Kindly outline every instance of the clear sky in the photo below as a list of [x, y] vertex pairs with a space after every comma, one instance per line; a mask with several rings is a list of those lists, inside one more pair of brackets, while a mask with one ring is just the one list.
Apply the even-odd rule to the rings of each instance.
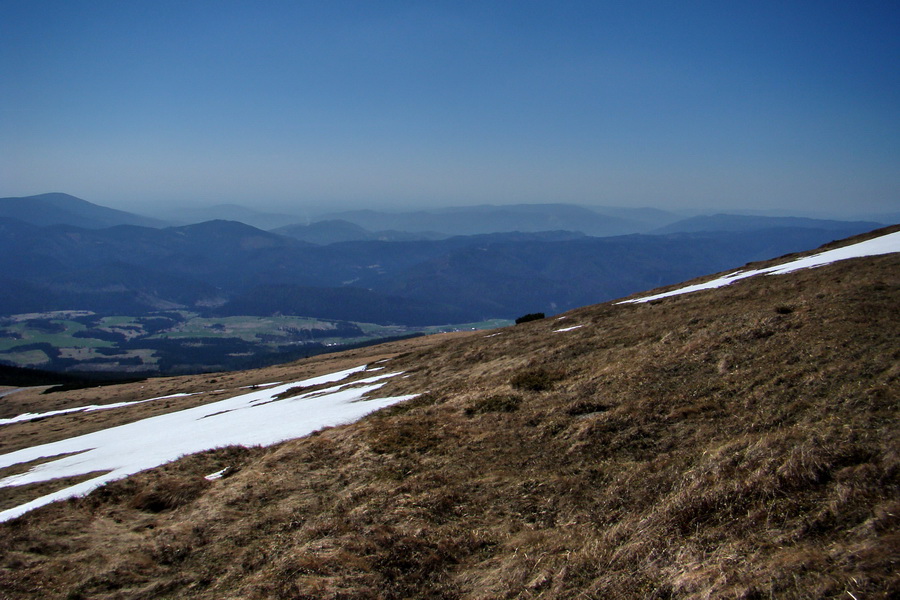
[[571, 202], [592, 205], [785, 209], [791, 211], [900, 211], [900, 4], [896, 0], [810, 1], [474, 0], [393, 1], [0, 0], [0, 197], [63, 191], [103, 205], [137, 211], [148, 203], [198, 205], [232, 202], [267, 209], [295, 210], [312, 207], [419, 207], [489, 203]]

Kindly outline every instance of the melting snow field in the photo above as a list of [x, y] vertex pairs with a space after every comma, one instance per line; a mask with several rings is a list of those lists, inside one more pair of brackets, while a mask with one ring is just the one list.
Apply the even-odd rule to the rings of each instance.
[[798, 270], [818, 267], [838, 261], [861, 257], [887, 254], [900, 252], [900, 231], [852, 245], [830, 250], [814, 255], [802, 258], [780, 265], [763, 269], [736, 272], [705, 283], [697, 284], [650, 296], [618, 302], [617, 304], [636, 303], [642, 303], [654, 300], [708, 289], [712, 289], [726, 286], [740, 280], [759, 275], [785, 274]]
[[58, 455], [78, 453], [32, 467], [28, 472], [0, 479], [0, 487], [16, 486], [103, 471], [107, 473], [0, 513], [0, 521], [12, 519], [30, 510], [57, 500], [84, 495], [106, 483], [175, 460], [181, 456], [228, 445], [268, 445], [303, 436], [323, 427], [339, 425], [357, 420], [373, 411], [416, 396], [412, 395], [363, 400], [363, 396], [385, 385], [385, 380], [400, 372], [377, 375], [280, 400], [275, 396], [297, 386], [313, 386], [337, 382], [355, 373], [366, 371], [366, 365], [297, 382], [288, 383], [189, 409], [170, 413], [64, 440], [0, 455], [0, 468]]

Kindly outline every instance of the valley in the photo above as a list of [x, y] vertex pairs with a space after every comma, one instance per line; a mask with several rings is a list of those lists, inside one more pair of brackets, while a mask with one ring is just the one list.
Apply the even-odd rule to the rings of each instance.
[[0, 317], [0, 361], [16, 366], [50, 370], [126, 376], [166, 375], [241, 369], [281, 363], [316, 354], [393, 339], [451, 331], [483, 329], [504, 326], [511, 323], [502, 319], [445, 326], [420, 327], [339, 321], [291, 316], [250, 316], [204, 317], [195, 312], [179, 310], [155, 312], [140, 316], [103, 315], [89, 311], [55, 311]]
[[[467, 207], [393, 215], [368, 211], [335, 215], [348, 219], [370, 219], [370, 231], [348, 221], [335, 220], [263, 230], [237, 221], [215, 220], [173, 227], [107, 208], [61, 193], [21, 198], [0, 198], [0, 364], [67, 372], [92, 372], [122, 377], [254, 368], [375, 341], [434, 332], [499, 326], [528, 313], [555, 314], [754, 261], [764, 260], [870, 230], [878, 223], [727, 215], [682, 221], [662, 211], [596, 209], [559, 204]], [[644, 232], [596, 238], [573, 228], [580, 227], [589, 233]], [[228, 208], [227, 215], [256, 213]], [[429, 233], [418, 228], [444, 228]]]

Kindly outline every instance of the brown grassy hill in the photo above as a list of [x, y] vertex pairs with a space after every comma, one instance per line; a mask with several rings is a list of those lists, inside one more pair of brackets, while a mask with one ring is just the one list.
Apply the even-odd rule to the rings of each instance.
[[[380, 349], [392, 369], [404, 369], [410, 377], [393, 379], [379, 394], [423, 394], [358, 422], [269, 448], [225, 448], [190, 457], [103, 487], [87, 497], [47, 506], [0, 526], [0, 598], [400, 599], [405, 598], [888, 598], [900, 596], [900, 430], [897, 417], [900, 364], [900, 254], [852, 260], [785, 275], [752, 278], [725, 288], [635, 305], [598, 305], [569, 312], [564, 320], [550, 319], [404, 349]], [[280, 367], [285, 373], [321, 370], [320, 360], [348, 360], [337, 355]], [[202, 476], [230, 464], [233, 476], [209, 483]]]

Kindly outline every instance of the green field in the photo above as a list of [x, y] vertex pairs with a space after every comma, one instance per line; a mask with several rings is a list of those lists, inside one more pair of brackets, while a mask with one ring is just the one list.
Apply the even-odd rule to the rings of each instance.
[[48, 333], [40, 328], [29, 325], [29, 321], [22, 321], [0, 328], [0, 352], [8, 351], [19, 346], [42, 343], [46, 343], [58, 348], [70, 347], [83, 348], [106, 347], [115, 347], [114, 343], [93, 338], [86, 338], [72, 337], [77, 332], [83, 331], [88, 328], [81, 323], [73, 321], [60, 319], [51, 319], [50, 322], [64, 327], [64, 331], [56, 333]]
[[46, 353], [40, 350], [34, 350], [22, 352], [13, 352], [0, 355], [4, 360], [17, 366], [27, 367], [34, 366], [41, 366], [49, 363], [50, 359]]
[[0, 318], [0, 362], [20, 366], [38, 366], [54, 370], [89, 370], [141, 372], [170, 372], [174, 369], [200, 370], [237, 369], [263, 361], [293, 360], [298, 357], [386, 339], [411, 335], [494, 328], [510, 325], [511, 321], [495, 320], [472, 323], [422, 327], [361, 323], [293, 316], [238, 316], [218, 318], [201, 317], [198, 313], [183, 311], [165, 311], [147, 316], [103, 315], [80, 311], [59, 311], [39, 314], [17, 315]]
[[289, 316], [263, 317], [241, 316], [218, 318], [203, 318], [191, 313], [187, 321], [170, 330], [149, 337], [166, 339], [216, 337], [221, 338], [235, 337], [248, 341], [260, 341], [260, 336], [273, 336], [289, 338], [294, 331], [325, 331], [336, 328], [332, 322], [310, 318]]

